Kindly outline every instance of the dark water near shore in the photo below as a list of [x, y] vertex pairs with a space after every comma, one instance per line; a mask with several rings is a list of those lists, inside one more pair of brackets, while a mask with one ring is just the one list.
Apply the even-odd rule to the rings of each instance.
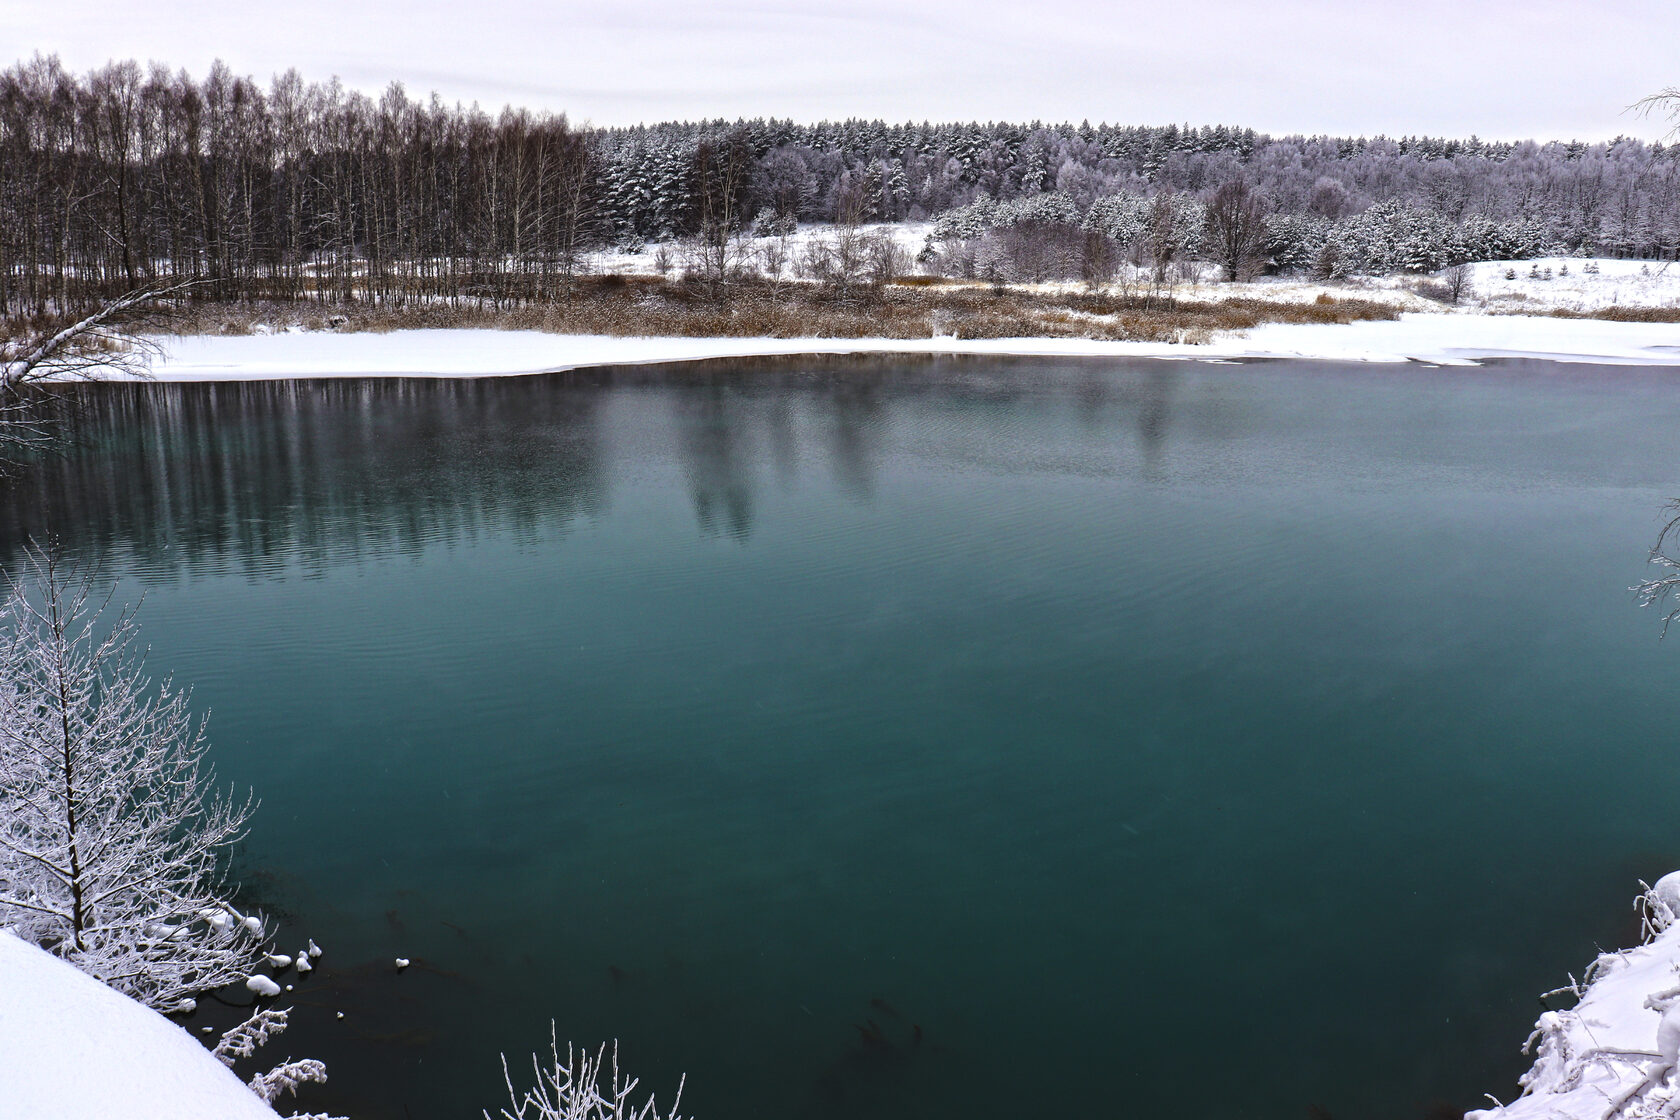
[[298, 1103], [363, 1119], [475, 1117], [501, 1093], [498, 1057], [565, 1040], [622, 1039], [622, 1064], [665, 1099], [686, 1070], [685, 1111], [703, 1119], [1085, 1116], [1417, 1118], [1430, 1103], [1512, 1095], [1536, 995], [1630, 932], [1633, 881], [1680, 866], [1677, 648], [1630, 599], [1665, 499], [1680, 492], [1680, 374], [1520, 363], [1479, 370], [1287, 364], [833, 360], [634, 370], [502, 381], [88, 387], [85, 448], [0, 499], [0, 558], [49, 530], [140, 593], [153, 666], [194, 684], [224, 777], [256, 787], [263, 803], [243, 856], [245, 881], [283, 921], [286, 952], [311, 935], [328, 950], [279, 1050], [328, 1060], [331, 1083]]

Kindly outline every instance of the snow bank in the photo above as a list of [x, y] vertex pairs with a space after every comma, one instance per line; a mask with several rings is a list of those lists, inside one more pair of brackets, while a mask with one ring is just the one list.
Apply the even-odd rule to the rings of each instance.
[[275, 1120], [276, 1113], [249, 1091], [234, 1074], [180, 1027], [8, 932], [0, 931], [0, 1120]]
[[1535, 1063], [1523, 1078], [1524, 1095], [1506, 1106], [1469, 1112], [1465, 1120], [1611, 1120], [1675, 1115], [1680, 1109], [1680, 1088], [1675, 1079], [1676, 1058], [1680, 1058], [1680, 923], [1672, 919], [1680, 899], [1680, 871], [1661, 879], [1646, 900], [1655, 925], [1664, 928], [1639, 948], [1601, 955], [1587, 973], [1591, 980], [1574, 1009], [1542, 1013], [1525, 1050], [1537, 1054]]
[[524, 375], [598, 365], [667, 362], [768, 355], [871, 353], [1135, 357], [1192, 359], [1289, 358], [1374, 362], [1422, 361], [1439, 364], [1464, 364], [1486, 358], [1529, 357], [1607, 364], [1680, 365], [1680, 326], [1514, 316], [1407, 314], [1397, 320], [1333, 324], [1266, 324], [1243, 334], [1222, 335], [1202, 345], [1035, 338], [970, 340], [950, 339], [814, 339], [615, 337], [468, 329], [395, 331], [387, 333], [295, 333], [241, 336], [196, 336], [160, 339], [165, 354], [153, 364], [152, 376], [164, 381], [217, 381], [361, 376], [466, 377]]

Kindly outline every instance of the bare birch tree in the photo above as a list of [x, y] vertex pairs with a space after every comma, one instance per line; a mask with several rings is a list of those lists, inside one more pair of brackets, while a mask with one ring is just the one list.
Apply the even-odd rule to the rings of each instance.
[[157, 1009], [176, 1010], [197, 994], [245, 978], [263, 955], [264, 923], [233, 910], [224, 874], [227, 851], [242, 837], [254, 803], [216, 790], [202, 721], [189, 712], [187, 692], [146, 678], [133, 615], [95, 597], [95, 578], [49, 549], [29, 552], [24, 574], [11, 577], [0, 640], [0, 922], [109, 985]]
[[192, 285], [163, 286], [136, 289], [67, 325], [0, 339], [0, 479], [14, 472], [19, 462], [52, 446], [61, 433], [48, 391], [54, 383], [112, 375], [143, 375], [157, 346], [136, 334], [124, 319]]

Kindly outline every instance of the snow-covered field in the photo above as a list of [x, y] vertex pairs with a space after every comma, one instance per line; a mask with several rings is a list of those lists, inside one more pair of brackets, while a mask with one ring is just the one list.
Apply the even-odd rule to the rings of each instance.
[[1522, 311], [1543, 309], [1590, 310], [1613, 306], [1646, 308], [1680, 306], [1680, 262], [1556, 257], [1533, 261], [1481, 262], [1472, 266], [1470, 306], [1495, 311]]
[[1407, 314], [1396, 320], [1333, 324], [1267, 324], [1246, 332], [1219, 336], [1204, 345], [1065, 339], [808, 339], [575, 336], [537, 332], [455, 329], [352, 334], [309, 332], [243, 336], [195, 336], [160, 339], [165, 353], [152, 364], [152, 377], [168, 381], [214, 381], [363, 376], [465, 377], [522, 375], [591, 366], [753, 356], [870, 353], [1140, 357], [1188, 359], [1289, 358], [1373, 362], [1415, 361], [1458, 366], [1489, 358], [1532, 357], [1603, 364], [1680, 365], [1680, 325], [1557, 319], [1541, 317]]
[[1355, 277], [1337, 283], [1270, 277], [1245, 284], [1219, 284], [1209, 277], [1178, 292], [1185, 298], [1220, 299], [1234, 296], [1308, 302], [1325, 293], [1335, 296], [1354, 295], [1395, 304], [1402, 309], [1462, 315], [1491, 314], [1543, 314], [1552, 310], [1591, 311], [1610, 307], [1641, 308], [1680, 308], [1680, 262], [1555, 257], [1537, 260], [1476, 262], [1470, 265], [1469, 284], [1458, 306], [1450, 306], [1419, 293], [1424, 288], [1441, 283], [1440, 276]]
[[167, 1019], [4, 930], [0, 930], [0, 1120], [275, 1120], [276, 1114], [198, 1041]]
[[[1606, 258], [1554, 257], [1536, 260], [1478, 262], [1472, 265], [1469, 287], [1456, 312], [1541, 313], [1552, 310], [1588, 311], [1613, 306], [1641, 308], [1680, 307], [1680, 263]], [[1449, 310], [1417, 290], [1432, 278], [1413, 276], [1356, 277], [1335, 282], [1273, 277], [1235, 284], [1219, 282], [1219, 268], [1206, 262], [1192, 266], [1194, 276], [1175, 286], [1176, 295], [1191, 299], [1255, 298], [1309, 303], [1323, 293], [1338, 296], [1357, 295], [1389, 302], [1404, 310]], [[584, 262], [591, 273], [636, 276], [660, 276], [662, 260], [669, 275], [680, 274], [686, 253], [681, 241], [649, 242], [638, 254], [615, 248], [588, 254]], [[912, 262], [925, 247], [934, 227], [930, 221], [865, 225], [866, 233], [885, 233], [898, 243]], [[830, 236], [830, 226], [806, 223], [784, 240], [789, 272], [813, 241]], [[747, 253], [756, 263], [774, 238], [747, 239]], [[1046, 290], [1077, 290], [1083, 285], [1066, 282], [1027, 286]]]

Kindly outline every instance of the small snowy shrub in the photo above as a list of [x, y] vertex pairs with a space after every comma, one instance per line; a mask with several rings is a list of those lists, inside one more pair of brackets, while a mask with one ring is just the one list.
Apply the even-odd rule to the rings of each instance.
[[639, 1083], [637, 1079], [624, 1080], [618, 1068], [616, 1042], [611, 1053], [610, 1082], [603, 1087], [601, 1079], [606, 1067], [607, 1050], [604, 1044], [592, 1055], [583, 1050], [574, 1051], [570, 1042], [565, 1060], [559, 1057], [556, 1033], [551, 1022], [551, 1058], [545, 1066], [538, 1055], [532, 1054], [532, 1067], [537, 1081], [534, 1087], [522, 1093], [514, 1086], [505, 1053], [502, 1062], [510, 1106], [502, 1108], [495, 1118], [486, 1110], [483, 1120], [683, 1120], [677, 1113], [685, 1080], [680, 1081], [670, 1111], [660, 1113], [652, 1096], [640, 1106], [631, 1105], [628, 1099]]

